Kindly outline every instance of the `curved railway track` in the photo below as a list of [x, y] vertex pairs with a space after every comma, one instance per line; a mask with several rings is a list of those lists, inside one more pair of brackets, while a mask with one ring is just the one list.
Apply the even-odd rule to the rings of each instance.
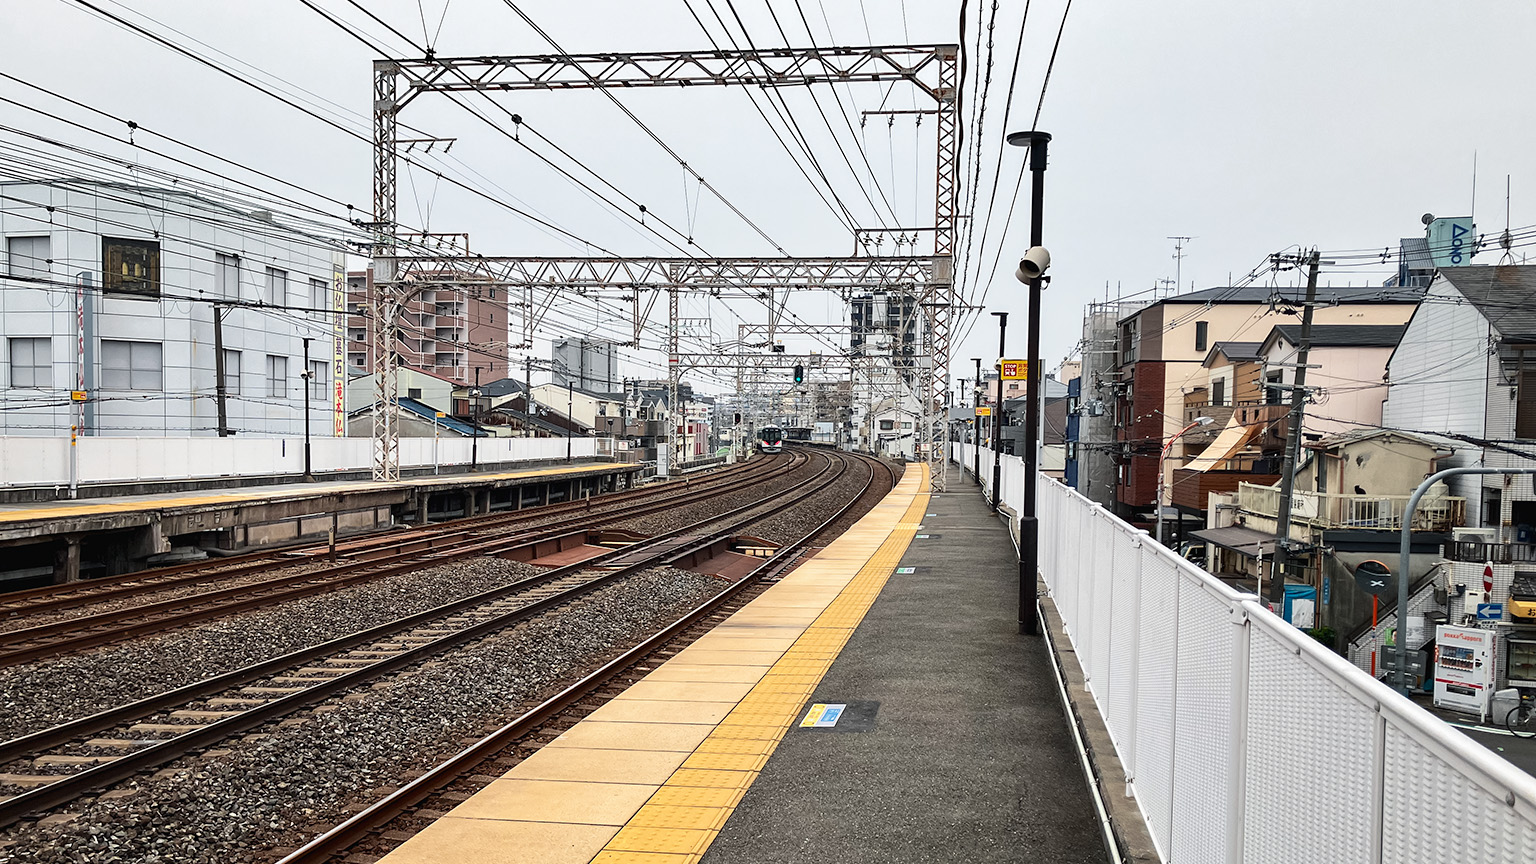
[[[795, 464], [819, 463], [813, 475], [763, 498], [641, 542], [376, 627], [8, 741], [0, 744], [0, 780], [27, 791], [0, 803], [1, 827], [165, 764], [358, 687], [554, 609], [635, 574], [700, 554], [750, 523], [796, 505], [833, 486], [852, 464], [865, 463], [869, 476], [862, 486], [867, 493], [883, 463], [866, 458], [800, 453]], [[790, 566], [803, 543], [829, 527], [863, 496], [862, 491], [798, 543], [786, 546], [711, 602], [717, 606], [771, 569]]]
[[[793, 472], [810, 458], [803, 453], [772, 462], [767, 468], [717, 482], [665, 487], [664, 492], [678, 493], [640, 501], [620, 501], [616, 506], [563, 508], [552, 513], [542, 508], [440, 524], [437, 531], [423, 530], [390, 536], [391, 547], [371, 546], [362, 560], [323, 564], [270, 579], [51, 621], [43, 624], [0, 631], [0, 668], [72, 652], [348, 587], [403, 572], [474, 556], [503, 554], [581, 530], [673, 509], [751, 488]], [[83, 601], [100, 603], [143, 593], [138, 586], [126, 586], [99, 593]], [[539, 521], [518, 533], [507, 533], [505, 527], [513, 522]], [[246, 564], [252, 571], [271, 566], [270, 560]], [[34, 615], [40, 607], [54, 612], [58, 607], [40, 605], [30, 607]]]

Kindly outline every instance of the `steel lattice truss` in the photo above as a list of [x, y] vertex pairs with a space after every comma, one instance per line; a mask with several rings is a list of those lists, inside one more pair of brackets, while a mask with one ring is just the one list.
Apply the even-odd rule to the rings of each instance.
[[818, 49], [783, 48], [758, 50], [465, 57], [391, 61], [404, 81], [405, 91], [400, 108], [424, 92], [541, 90], [732, 85], [788, 86], [835, 83], [880, 82], [904, 79], [937, 99], [939, 83], [925, 82], [924, 77], [943, 79], [937, 68], [946, 49], [953, 50], [954, 46], [830, 47]]
[[[933, 359], [922, 391], [926, 454], [936, 489], [943, 486], [946, 437], [941, 421], [947, 400], [951, 318], [955, 303], [952, 260], [959, 206], [958, 45], [935, 45], [766, 49], [761, 51], [710, 51], [396, 59], [374, 61], [374, 211], [378, 229], [372, 309], [378, 320], [374, 349], [380, 407], [375, 413], [375, 478], [398, 479], [394, 344], [401, 298], [410, 285], [442, 279], [445, 268], [489, 284], [515, 286], [523, 291], [523, 348], [531, 348], [533, 334], [561, 292], [627, 290], [635, 306], [635, 344], [655, 302], [664, 290], [668, 297], [667, 345], [673, 406], [680, 372], [679, 294], [698, 290], [725, 297], [739, 293], [764, 301], [771, 311], [768, 332], [773, 333], [790, 290], [882, 290], [910, 285], [919, 291], [928, 321], [923, 352]], [[706, 86], [796, 86], [861, 82], [907, 82], [935, 102], [937, 153], [934, 227], [934, 256], [758, 259], [575, 258], [398, 257], [397, 221], [398, 113], [419, 96], [431, 92], [553, 90]], [[752, 362], [784, 362], [784, 355], [769, 354]], [[747, 354], [732, 359], [747, 364]]]

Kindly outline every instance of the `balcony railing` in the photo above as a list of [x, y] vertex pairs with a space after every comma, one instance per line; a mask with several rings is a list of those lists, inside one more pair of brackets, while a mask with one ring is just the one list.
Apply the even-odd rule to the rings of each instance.
[[1487, 543], [1480, 541], [1454, 541], [1445, 545], [1446, 557], [1453, 561], [1480, 563], [1485, 562], [1500, 564], [1526, 564], [1536, 562], [1536, 545], [1521, 543]]
[[[1410, 496], [1349, 495], [1303, 491], [1294, 492], [1291, 518], [1327, 528], [1353, 528], [1387, 530], [1401, 530], [1402, 514]], [[1445, 531], [1451, 528], [1465, 525], [1466, 499], [1458, 497], [1422, 498], [1415, 512], [1411, 529], [1423, 531]], [[1238, 489], [1240, 509], [1265, 516], [1277, 517], [1279, 512], [1280, 489], [1243, 482]]]

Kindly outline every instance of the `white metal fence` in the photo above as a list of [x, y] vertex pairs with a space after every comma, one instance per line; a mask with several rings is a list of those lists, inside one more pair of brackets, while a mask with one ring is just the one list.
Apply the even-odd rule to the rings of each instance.
[[[188, 437], [184, 438], [83, 437], [78, 440], [78, 478], [81, 484], [295, 474], [303, 471], [303, 438]], [[567, 440], [562, 438], [483, 438], [473, 445], [470, 439], [401, 438], [400, 465], [405, 468], [469, 465], [473, 456], [481, 465], [566, 457]], [[70, 441], [66, 438], [0, 436], [0, 487], [68, 486], [70, 479]], [[372, 463], [372, 440], [367, 438], [313, 438], [312, 445], [313, 471], [366, 470]], [[612, 438], [574, 438], [570, 443], [573, 459], [612, 455]]]
[[[1163, 860], [1174, 862], [1368, 862], [1372, 864], [1536, 861], [1536, 780], [1434, 717], [1269, 612], [1253, 596], [1235, 591], [1059, 482], [1042, 479], [1039, 498], [1041, 570], [1129, 779], [1128, 793], [1134, 795]], [[1022, 497], [1022, 465], [1004, 456], [1004, 501]], [[990, 451], [983, 451], [982, 480], [991, 487]], [[961, 447], [954, 458], [969, 465], [970, 447]]]

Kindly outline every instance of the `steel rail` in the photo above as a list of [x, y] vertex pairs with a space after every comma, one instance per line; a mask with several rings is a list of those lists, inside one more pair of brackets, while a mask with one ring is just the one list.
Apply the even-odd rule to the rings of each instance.
[[[597, 525], [676, 508], [763, 482], [757, 477], [749, 477], [725, 486], [704, 488], [676, 498], [665, 498], [617, 513], [573, 516], [562, 521], [531, 528], [529, 532], [514, 537], [485, 540], [477, 535], [495, 526], [480, 523], [447, 535], [410, 538], [410, 544], [428, 543], [427, 549], [415, 548], [395, 556], [334, 565], [261, 582], [242, 585], [20, 629], [0, 632], [0, 646], [20, 644], [24, 647], [0, 651], [0, 668], [63, 653], [67, 653], [190, 624], [342, 589], [422, 567], [433, 566], [476, 555], [497, 553], [526, 540], [554, 538], [559, 530], [602, 517]], [[26, 642], [70, 633], [81, 635], [25, 646]], [[805, 460], [785, 462], [784, 474], [803, 464]], [[147, 616], [149, 620], [111, 626]]]

